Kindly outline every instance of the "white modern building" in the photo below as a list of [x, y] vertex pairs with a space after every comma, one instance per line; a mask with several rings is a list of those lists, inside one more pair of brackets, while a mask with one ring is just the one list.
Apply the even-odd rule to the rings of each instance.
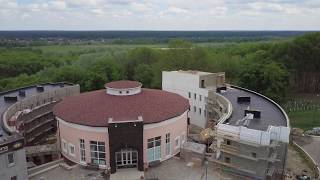
[[[163, 90], [176, 93], [188, 99], [190, 104], [190, 110], [188, 116], [191, 124], [195, 125], [202, 128], [205, 128], [210, 120], [214, 122], [216, 121], [220, 113], [224, 111], [225, 107], [222, 105], [224, 100], [219, 95], [215, 93], [217, 89], [224, 89], [225, 85], [225, 72], [216, 73], [212, 73], [196, 71], [162, 71], [162, 88]], [[215, 99], [217, 101], [211, 101], [211, 99]], [[215, 108], [210, 108], [212, 104]]]
[[163, 73], [162, 89], [167, 91], [177, 93], [189, 99], [190, 107], [190, 111], [188, 116], [191, 124], [204, 128], [210, 132], [207, 136], [213, 139], [209, 148], [213, 151], [207, 159], [215, 168], [219, 168], [224, 172], [232, 173], [242, 178], [249, 179], [259, 179], [263, 180], [268, 179], [282, 179], [286, 160], [287, 147], [290, 132], [289, 119], [285, 112], [277, 103], [265, 96], [256, 92], [241, 87], [225, 84], [225, 73], [211, 73], [195, 71], [172, 71]]

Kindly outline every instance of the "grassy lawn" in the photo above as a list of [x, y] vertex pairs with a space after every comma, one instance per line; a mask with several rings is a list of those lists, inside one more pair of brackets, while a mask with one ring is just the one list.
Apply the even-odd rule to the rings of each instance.
[[300, 111], [292, 112], [288, 113], [290, 120], [291, 127], [295, 127], [300, 128], [306, 130], [311, 129], [314, 127], [320, 127], [320, 110], [307, 110], [305, 111]]

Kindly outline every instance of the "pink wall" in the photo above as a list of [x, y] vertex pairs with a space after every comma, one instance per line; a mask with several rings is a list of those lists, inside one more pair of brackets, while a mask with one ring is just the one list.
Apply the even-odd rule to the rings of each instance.
[[[90, 147], [90, 141], [98, 141], [105, 142], [106, 163], [107, 167], [109, 167], [109, 143], [108, 134], [105, 132], [94, 132], [89, 130], [94, 128], [91, 127], [83, 126], [80, 127], [89, 128], [86, 130], [87, 129], [82, 129], [74, 128], [80, 126], [78, 125], [74, 125], [76, 127], [71, 127], [60, 122], [59, 124], [60, 134], [61, 150], [62, 154], [70, 160], [76, 162], [76, 163], [80, 163], [80, 140], [78, 139], [83, 139], [85, 140], [86, 156], [86, 162], [89, 163], [91, 162]], [[69, 143], [73, 144], [75, 147], [75, 155], [74, 157], [63, 151], [63, 148], [62, 139]], [[107, 129], [107, 127], [104, 128]]]
[[[61, 147], [61, 151], [64, 156], [70, 160], [76, 163], [80, 163], [80, 143], [79, 139], [85, 139], [86, 155], [86, 162], [90, 163], [91, 159], [90, 150], [90, 141], [100, 141], [105, 142], [105, 146], [107, 167], [109, 167], [109, 141], [107, 132], [96, 132], [94, 131], [96, 128], [85, 126], [78, 125], [70, 123], [64, 124], [66, 123], [59, 122], [60, 137]], [[180, 152], [180, 147], [175, 147], [175, 140], [179, 135], [180, 139], [180, 146], [182, 141], [182, 134], [187, 138], [187, 111], [182, 114], [182, 115], [163, 122], [144, 125], [144, 137], [143, 141], [144, 151], [144, 163], [147, 164], [147, 140], [154, 137], [161, 136], [161, 161], [165, 160]], [[72, 144], [75, 146], [75, 156], [72, 156], [67, 153], [63, 151], [63, 145], [62, 140]], [[171, 156], [167, 156], [165, 151], [166, 143], [165, 144], [166, 133], [170, 133], [171, 145]], [[104, 130], [107, 131], [107, 126]], [[97, 128], [100, 130], [104, 128]]]
[[[180, 147], [176, 148], [175, 143], [175, 141], [176, 137], [180, 136], [180, 146], [181, 144], [181, 138], [183, 133], [185, 136], [185, 140], [187, 137], [187, 110], [186, 112], [182, 114], [182, 115], [160, 123], [150, 124], [150, 126], [153, 126], [157, 124], [162, 125], [157, 127], [151, 128], [145, 128], [149, 126], [147, 125], [144, 126], [144, 138], [143, 142], [144, 148], [144, 163], [147, 164], [147, 141], [149, 138], [153, 138], [159, 136], [161, 136], [161, 161], [165, 160], [180, 152]], [[166, 133], [170, 133], [171, 143], [171, 156], [166, 156], [165, 152], [166, 142], [165, 144]]]

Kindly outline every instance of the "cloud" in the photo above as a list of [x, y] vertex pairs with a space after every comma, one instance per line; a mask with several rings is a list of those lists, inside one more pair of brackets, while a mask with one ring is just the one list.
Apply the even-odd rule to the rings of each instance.
[[50, 0], [49, 5], [52, 9], [59, 10], [63, 10], [67, 8], [66, 2], [61, 0], [56, 1], [56, 0], [55, 1], [51, 1]]
[[92, 9], [91, 12], [95, 14], [100, 15], [104, 14], [106, 13], [102, 10], [104, 9], [95, 8], [97, 9]]
[[134, 3], [130, 3], [130, 7], [128, 8], [132, 8], [130, 9], [138, 13], [149, 13], [153, 10], [152, 9], [151, 5], [147, 3], [143, 3], [133, 2]]
[[174, 13], [179, 14], [184, 13], [188, 13], [188, 10], [182, 8], [176, 7], [169, 7], [168, 11], [166, 12], [170, 13]]
[[243, 29], [250, 30], [263, 29], [267, 30], [274, 29], [320, 29], [320, 0], [211, 0], [122, 0], [29, 0], [25, 1], [17, 0], [0, 0], [0, 29], [68, 29], [72, 30], [87, 29], [98, 29], [102, 30], [107, 29], [141, 29], [162, 30], [173, 29], [186, 30], [199, 29], [203, 30], [236, 29]]
[[68, 6], [73, 7], [98, 7], [96, 6], [100, 5], [104, 3], [104, 0], [65, 0], [66, 4], [68, 4]]

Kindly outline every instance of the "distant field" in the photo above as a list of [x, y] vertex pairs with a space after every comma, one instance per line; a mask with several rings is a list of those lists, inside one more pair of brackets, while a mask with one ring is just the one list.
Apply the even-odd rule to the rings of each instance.
[[306, 130], [311, 129], [314, 127], [320, 127], [320, 109], [316, 110], [312, 110], [298, 111], [288, 113], [290, 119], [291, 127], [297, 127]]
[[167, 47], [167, 44], [125, 44], [121, 45], [113, 44], [90, 44], [88, 45], [58, 45], [42, 46], [38, 46], [33, 48], [36, 49], [40, 49], [44, 51], [42, 52], [62, 52], [75, 51], [77, 52], [85, 50], [96, 50], [96, 51], [108, 49], [123, 49], [121, 48], [127, 49], [140, 47], [144, 47], [159, 48]]
[[[156, 43], [152, 44], [91, 44], [85, 45], [81, 44], [77, 45], [71, 44], [73, 45], [57, 45], [39, 46], [32, 47], [35, 49], [40, 49], [44, 51], [45, 52], [55, 52], [60, 51], [58, 52], [67, 51], [72, 51], [93, 50], [100, 50], [113, 48], [116, 49], [128, 49], [141, 47], [158, 48], [166, 48], [168, 47], [168, 43]], [[240, 43], [232, 42], [207, 42], [203, 43], [194, 43], [194, 45], [202, 47], [217, 47], [222, 46], [235, 44], [239, 44]], [[245, 45], [246, 42], [241, 43]], [[262, 41], [260, 42], [265, 42], [263, 41]]]

